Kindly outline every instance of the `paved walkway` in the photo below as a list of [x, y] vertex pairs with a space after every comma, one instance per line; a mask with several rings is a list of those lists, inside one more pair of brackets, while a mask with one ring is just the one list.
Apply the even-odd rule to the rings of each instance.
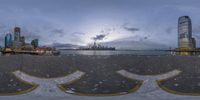
[[[68, 76], [58, 79], [41, 79], [33, 77], [19, 71], [14, 72], [15, 75], [20, 78], [26, 81], [35, 83], [40, 85], [41, 86], [37, 89], [27, 94], [18, 95], [10, 96], [0, 96], [0, 100], [37, 100], [56, 100], [54, 99], [64, 100], [68, 99], [73, 100], [119, 100], [147, 100], [145, 99], [152, 100], [199, 100], [200, 98], [199, 96], [184, 96], [172, 94], [166, 92], [159, 88], [155, 81], [156, 80], [164, 79], [176, 76], [177, 75], [181, 72], [177, 70], [175, 70], [161, 75], [151, 76], [142, 76], [128, 72], [124, 70], [119, 70], [121, 71], [116, 72], [123, 76], [130, 79], [139, 79], [144, 81], [144, 83], [140, 89], [137, 92], [125, 95], [115, 96], [108, 96], [106, 97], [102, 96], [98, 97], [94, 96], [77, 96], [68, 94], [61, 91], [57, 89], [57, 84], [63, 84], [61, 83], [71, 82], [75, 80], [80, 78], [84, 73], [79, 71], [75, 72], [72, 74]], [[64, 81], [61, 80], [64, 78]], [[49, 88], [48, 90], [45, 88]]]
[[64, 92], [60, 90], [57, 86], [60, 84], [67, 84], [79, 79], [80, 78], [84, 75], [84, 72], [78, 71], [75, 72], [67, 76], [58, 78], [47, 79], [43, 79], [31, 76], [24, 73], [20, 71], [15, 71], [14, 74], [15, 75], [22, 80], [26, 81], [30, 83], [37, 84], [39, 85], [39, 87], [35, 89], [35, 90], [27, 94], [34, 94], [32, 95], [37, 94], [35, 95], [40, 94], [42, 94], [44, 96], [52, 96], [50, 95], [59, 96], [64, 96], [65, 94]]

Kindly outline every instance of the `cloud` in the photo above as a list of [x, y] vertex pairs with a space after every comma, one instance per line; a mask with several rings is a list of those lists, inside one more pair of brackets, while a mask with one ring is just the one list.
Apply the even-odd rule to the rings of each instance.
[[7, 28], [6, 27], [6, 25], [2, 24], [0, 24], [0, 30]]
[[0, 26], [0, 44], [3, 45], [4, 43], [4, 38], [6, 34], [7, 33], [11, 33], [11, 32], [10, 28], [6, 25], [1, 23]]
[[189, 12], [194, 11], [198, 11], [199, 9], [199, 7], [197, 6], [191, 5], [193, 6], [189, 5], [176, 5], [175, 8], [182, 11], [188, 11]]
[[99, 40], [103, 40], [107, 39], [107, 37], [108, 35], [113, 33], [116, 29], [114, 28], [107, 28], [103, 29], [99, 32], [100, 33], [95, 36], [91, 38], [91, 39], [95, 41]]
[[172, 34], [172, 33], [174, 29], [175, 28], [169, 27], [165, 29], [165, 32], [168, 34]]
[[101, 34], [110, 34], [110, 33], [115, 31], [116, 30], [113, 26], [113, 28], [106, 28], [100, 31]]
[[196, 25], [198, 26], [194, 26], [193, 29], [193, 33], [200, 33], [200, 25]]
[[147, 50], [162, 49], [168, 49], [168, 46], [164, 44], [156, 43], [158, 42], [146, 41], [142, 41], [126, 40], [127, 41], [122, 40], [119, 40], [115, 41], [103, 43], [103, 45], [109, 46], [113, 46], [117, 48], [118, 49], [122, 49], [137, 50]]
[[141, 36], [139, 41], [142, 41], [140, 42], [145, 41], [146, 41], [152, 36], [148, 35], [144, 35], [146, 36]]
[[83, 37], [87, 34], [83, 32], [73, 32], [68, 35], [69, 37], [70, 38], [67, 38], [71, 40], [67, 43], [79, 44], [79, 45], [85, 42], [84, 41], [83, 39], [86, 37]]
[[200, 39], [200, 34], [196, 33], [198, 34], [194, 34], [192, 35], [196, 38], [194, 39]]
[[138, 42], [142, 42], [147, 41], [149, 40], [151, 36], [149, 35], [135, 35], [134, 37], [130, 37], [119, 39], [117, 40], [122, 41], [133, 41], [133, 40]]
[[53, 43], [50, 45], [48, 46], [54, 47], [58, 49], [70, 49], [79, 48], [81, 46], [78, 45], [66, 43]]
[[102, 40], [109, 34], [101, 34], [99, 35], [94, 36], [96, 37], [92, 37], [92, 39], [96, 41], [98, 40]]
[[146, 36], [143, 38], [146, 40], [149, 38]]
[[127, 23], [126, 23], [122, 25], [123, 29], [124, 29], [133, 33], [140, 30], [138, 29], [140, 28], [136, 28], [131, 26]]
[[82, 32], [81, 32], [73, 32], [72, 35], [75, 36], [81, 36], [86, 34]]
[[200, 25], [195, 26], [193, 28], [193, 34], [194, 32], [193, 36], [197, 39], [200, 39]]
[[21, 30], [21, 36], [24, 36], [26, 41], [28, 41], [26, 40], [30, 41], [34, 39], [41, 39], [41, 36], [37, 34], [42, 32], [38, 29], [33, 29], [31, 30], [25, 27], [22, 27]]
[[58, 29], [56, 28], [52, 30], [51, 33], [52, 36], [57, 36], [62, 37], [66, 34], [65, 33], [63, 29]]
[[0, 34], [0, 40], [1, 46], [4, 42], [4, 40], [5, 34]]

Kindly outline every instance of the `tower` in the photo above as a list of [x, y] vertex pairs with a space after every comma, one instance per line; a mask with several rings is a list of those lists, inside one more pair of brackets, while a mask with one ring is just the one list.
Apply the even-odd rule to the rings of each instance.
[[192, 24], [191, 20], [189, 16], [181, 16], [180, 18], [179, 16], [178, 23], [178, 46], [179, 48], [190, 49], [194, 49], [195, 47], [195, 40], [196, 39], [192, 38]]
[[14, 39], [12, 47], [16, 49], [20, 49], [23, 44], [22, 45], [20, 33], [21, 31], [20, 27], [15, 27], [14, 30]]
[[20, 33], [21, 29], [19, 27], [15, 27], [14, 30], [14, 41], [20, 41]]
[[7, 35], [6, 33], [4, 44], [5, 42], [5, 48], [11, 48], [12, 44], [12, 34], [8, 33]]
[[20, 42], [23, 44], [21, 45], [25, 45], [25, 37], [23, 36], [20, 37]]
[[35, 48], [39, 47], [38, 46], [38, 39], [35, 39], [31, 41], [31, 45]]

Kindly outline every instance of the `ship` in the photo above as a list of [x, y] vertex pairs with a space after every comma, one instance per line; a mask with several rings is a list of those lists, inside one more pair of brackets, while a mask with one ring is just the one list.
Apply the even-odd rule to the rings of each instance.
[[101, 45], [96, 43], [96, 40], [92, 46], [91, 46], [80, 48], [82, 50], [116, 50], [115, 47], [110, 47]]
[[34, 48], [28, 48], [26, 47], [25, 49], [23, 48], [18, 49], [6, 48], [1, 49], [0, 52], [4, 55], [20, 54], [26, 54], [35, 55], [39, 55], [44, 56], [42, 55], [49, 56], [56, 56], [60, 55], [60, 51], [56, 50], [55, 48], [45, 47], [41, 47], [33, 49]]

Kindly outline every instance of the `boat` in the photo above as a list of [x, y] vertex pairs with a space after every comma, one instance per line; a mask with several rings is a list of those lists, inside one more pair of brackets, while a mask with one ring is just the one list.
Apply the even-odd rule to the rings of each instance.
[[116, 50], [115, 47], [101, 46], [103, 45], [97, 44], [95, 41], [94, 44], [91, 46], [83, 48], [79, 48], [82, 50]]

